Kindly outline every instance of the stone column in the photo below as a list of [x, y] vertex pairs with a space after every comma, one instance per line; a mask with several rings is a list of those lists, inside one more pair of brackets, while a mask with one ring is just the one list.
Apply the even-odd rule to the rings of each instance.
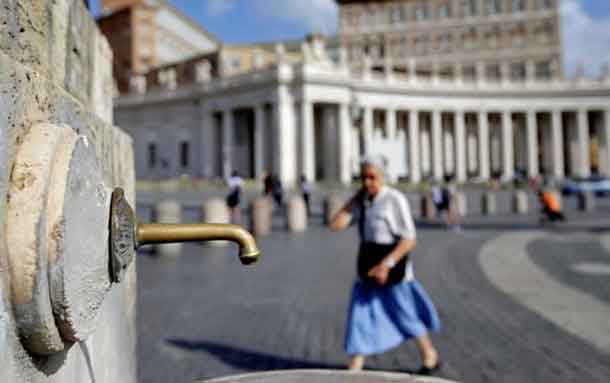
[[342, 184], [347, 185], [351, 182], [352, 177], [351, 170], [351, 155], [352, 151], [351, 142], [351, 134], [352, 128], [349, 104], [339, 104], [339, 130], [338, 134], [339, 146], [339, 178]]
[[202, 176], [206, 178], [210, 178], [215, 176], [214, 169], [216, 169], [215, 162], [217, 156], [215, 156], [217, 148], [215, 144], [215, 131], [214, 120], [212, 117], [212, 112], [205, 107], [202, 107], [201, 113], [202, 117], [201, 128], [201, 146], [202, 154], [200, 158], [201, 166]]
[[598, 132], [600, 144], [599, 152], [601, 167], [600, 171], [606, 176], [610, 176], [610, 108], [603, 111], [603, 120], [599, 128]]
[[465, 116], [464, 111], [459, 110], [454, 113], [454, 127], [456, 154], [456, 178], [457, 182], [467, 182], [466, 157], [466, 141], [465, 120]]
[[277, 126], [277, 148], [274, 149], [276, 154], [278, 173], [280, 180], [287, 189], [293, 187], [296, 181], [296, 134], [294, 112], [294, 103], [287, 85], [279, 84], [277, 90], [276, 120]]
[[365, 155], [372, 153], [373, 129], [374, 122], [373, 119], [373, 108], [366, 106], [363, 113], [363, 129], [364, 149]]
[[509, 111], [504, 111], [502, 114], [502, 149], [503, 157], [502, 155], [503, 167], [503, 178], [507, 180], [511, 180], [514, 176], [514, 145], [513, 136], [512, 113]]
[[539, 175], [538, 143], [537, 131], [536, 116], [536, 112], [533, 110], [529, 110], [526, 115], [527, 145], [528, 177], [535, 177]]
[[434, 179], [439, 180], [439, 181], [443, 179], [443, 156], [442, 135], [441, 112], [440, 110], [433, 110], [432, 113], [432, 170]]
[[302, 157], [301, 161], [303, 168], [303, 173], [309, 181], [315, 181], [315, 146], [314, 123], [314, 108], [313, 103], [303, 96], [301, 103], [301, 149]]
[[590, 176], [590, 151], [589, 144], [590, 140], [589, 133], [589, 128], [588, 111], [585, 109], [580, 109], [577, 113], [577, 141], [578, 139], [577, 148], [577, 159], [578, 163], [576, 164], [577, 174], [582, 177], [586, 177]]
[[553, 172], [554, 176], [560, 179], [564, 178], [564, 150], [563, 143], [564, 139], [563, 134], [563, 128], [562, 123], [561, 110], [553, 110], [552, 113], [552, 124], [551, 128], [552, 134]]
[[254, 109], [255, 115], [254, 138], [254, 162], [255, 177], [257, 178], [261, 177], [264, 171], [264, 156], [265, 146], [264, 141], [265, 119], [265, 115], [264, 104], [256, 105]]
[[421, 174], [419, 144], [419, 111], [414, 109], [409, 111], [409, 158], [410, 170], [409, 168], [410, 178], [411, 182], [415, 183], [419, 183], [421, 180]]
[[490, 165], [489, 142], [489, 130], [488, 115], [487, 111], [482, 111], [478, 113], [478, 114], [479, 158], [479, 175], [482, 180], [488, 180], [490, 177]]
[[388, 136], [388, 138], [392, 140], [396, 138], [397, 130], [396, 110], [392, 108], [390, 108], [386, 110], [386, 129]]
[[222, 144], [222, 175], [225, 179], [229, 177], [232, 171], [233, 164], [232, 157], [234, 120], [233, 111], [232, 109], [223, 110], [223, 115]]

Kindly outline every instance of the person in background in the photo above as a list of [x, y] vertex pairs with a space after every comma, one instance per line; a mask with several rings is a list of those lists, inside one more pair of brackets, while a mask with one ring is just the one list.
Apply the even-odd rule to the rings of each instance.
[[311, 209], [310, 205], [311, 195], [312, 190], [311, 185], [307, 180], [306, 176], [305, 175], [301, 175], [300, 180], [300, 187], [301, 191], [306, 207], [307, 211], [307, 215], [310, 216], [311, 214]]
[[276, 176], [272, 176], [271, 183], [272, 181], [272, 195], [274, 200], [276, 204], [279, 208], [282, 208], [283, 204], [283, 188], [280, 179]]
[[440, 357], [427, 334], [440, 330], [440, 321], [436, 310], [423, 288], [415, 279], [413, 271], [412, 253], [417, 244], [415, 228], [407, 199], [401, 192], [385, 185], [385, 170], [387, 161], [381, 156], [370, 156], [363, 160], [361, 170], [362, 187], [331, 220], [331, 230], [336, 231], [345, 229], [354, 221], [358, 223], [360, 246], [357, 265], [358, 277], [354, 284], [349, 309], [345, 342], [345, 350], [351, 357], [348, 368], [352, 370], [362, 370], [366, 356], [383, 353], [413, 338], [420, 353], [422, 366], [418, 373], [425, 376], [434, 373], [440, 368]]
[[541, 212], [544, 216], [547, 219], [551, 222], [561, 221], [565, 221], [566, 219], [563, 213], [562, 214], [560, 203], [555, 193], [549, 189], [540, 189], [538, 192], [539, 201], [540, 201], [542, 208]]
[[231, 175], [232, 176], [227, 179], [226, 183], [229, 189], [229, 193], [226, 199], [227, 205], [230, 210], [231, 222], [236, 224], [240, 224], [240, 213], [241, 193], [243, 185], [243, 180], [239, 175], [237, 171], [233, 171]]
[[268, 197], [272, 195], [273, 189], [273, 176], [270, 172], [266, 172], [263, 178], [263, 194]]

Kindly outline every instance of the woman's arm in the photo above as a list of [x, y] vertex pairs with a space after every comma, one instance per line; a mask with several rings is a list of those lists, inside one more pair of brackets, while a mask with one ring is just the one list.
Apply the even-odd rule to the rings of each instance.
[[384, 285], [387, 281], [391, 269], [412, 251], [416, 246], [416, 239], [411, 239], [401, 238], [395, 248], [377, 265], [369, 271], [368, 276], [374, 278], [379, 285]]
[[353, 196], [332, 218], [330, 224], [330, 231], [340, 231], [345, 229], [350, 226], [352, 212], [355, 205], [361, 197], [362, 193], [361, 191]]

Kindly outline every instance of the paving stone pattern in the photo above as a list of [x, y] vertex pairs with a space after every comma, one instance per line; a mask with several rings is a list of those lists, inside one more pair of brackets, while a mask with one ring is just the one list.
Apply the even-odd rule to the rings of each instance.
[[[342, 350], [347, 303], [355, 272], [356, 234], [354, 230], [332, 235], [315, 222], [305, 234], [290, 234], [279, 230], [260, 242], [263, 252], [262, 262], [253, 268], [245, 268], [238, 263], [236, 247], [228, 249], [187, 245], [181, 258], [169, 262], [146, 254], [139, 257], [139, 382], [188, 381], [251, 372], [281, 369], [343, 368], [347, 359]], [[419, 228], [419, 248], [414, 255], [416, 275], [432, 297], [439, 310], [444, 326], [442, 333], [433, 338], [445, 362], [441, 377], [468, 382], [607, 382], [610, 375], [610, 357], [599, 353], [586, 343], [567, 334], [492, 287], [477, 263], [478, 251], [484, 242], [507, 230], [536, 228], [536, 215], [520, 217], [474, 218], [463, 234], [450, 233], [430, 224]], [[392, 351], [367, 360], [367, 369], [408, 372], [420, 367], [415, 346], [407, 343]], [[600, 217], [576, 215], [568, 227], [553, 230], [586, 230], [598, 232], [609, 228]]]

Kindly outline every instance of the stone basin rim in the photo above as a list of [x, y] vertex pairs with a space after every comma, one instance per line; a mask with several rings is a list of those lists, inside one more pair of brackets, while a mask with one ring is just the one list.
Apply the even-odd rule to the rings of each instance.
[[322, 370], [307, 369], [303, 370], [280, 370], [267, 372], [249, 373], [205, 380], [196, 380], [195, 383], [258, 383], [267, 382], [271, 383], [292, 382], [324, 382], [326, 378], [329, 383], [342, 382], [353, 382], [400, 383], [456, 383], [456, 382], [440, 378], [419, 376], [392, 372], [368, 371], [353, 372], [346, 370]]

